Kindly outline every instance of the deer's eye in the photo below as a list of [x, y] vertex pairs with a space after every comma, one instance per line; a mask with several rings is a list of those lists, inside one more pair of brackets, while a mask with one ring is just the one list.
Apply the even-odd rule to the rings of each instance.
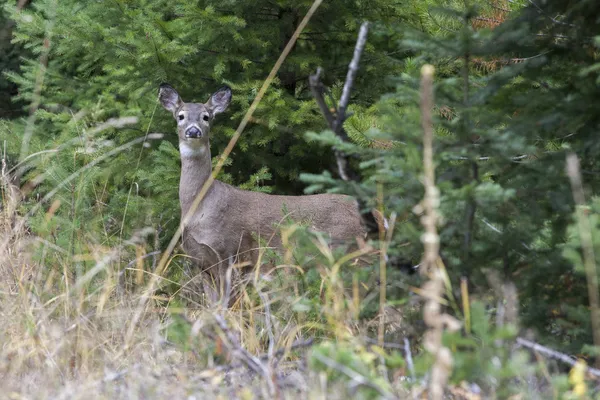
[[183, 120], [185, 118], [184, 115], [185, 114], [179, 114], [178, 118], [179, 120]]
[[209, 121], [209, 117], [208, 114], [204, 114], [206, 115], [203, 115], [203, 120], [205, 121]]

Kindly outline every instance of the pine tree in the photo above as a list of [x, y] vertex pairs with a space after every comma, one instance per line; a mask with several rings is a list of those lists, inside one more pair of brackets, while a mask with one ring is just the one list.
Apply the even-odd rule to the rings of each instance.
[[[185, 101], [205, 101], [210, 93], [225, 83], [234, 90], [232, 109], [213, 127], [211, 144], [214, 156], [219, 154], [311, 2], [283, 1], [199, 2], [153, 0], [101, 2], [35, 0], [27, 9], [19, 10], [9, 3], [5, 8], [15, 23], [13, 43], [31, 50], [32, 55], [23, 61], [19, 72], [3, 71], [5, 76], [20, 89], [14, 100], [33, 105], [27, 110], [35, 115], [35, 120], [15, 120], [0, 131], [2, 138], [10, 138], [9, 154], [14, 164], [26, 154], [35, 154], [25, 164], [26, 180], [42, 177], [35, 191], [41, 196], [59, 189], [43, 210], [48, 210], [53, 199], [61, 201], [50, 227], [41, 213], [32, 223], [38, 233], [46, 233], [71, 256], [89, 251], [92, 246], [120, 246], [141, 227], [153, 226], [163, 245], [169, 240], [179, 220], [177, 193], [179, 162], [172, 119], [157, 104], [157, 87], [164, 81], [176, 86]], [[333, 86], [344, 77], [358, 26], [365, 19], [376, 21], [387, 36], [372, 41], [366, 51], [367, 68], [357, 83], [356, 104], [370, 105], [385, 89], [384, 76], [399, 66], [388, 57], [392, 22], [405, 18], [402, 9], [385, 1], [353, 2], [336, 1], [323, 4], [299, 40], [240, 141], [220, 179], [249, 189], [291, 194], [302, 192], [304, 184], [297, 179], [300, 171], [318, 172], [332, 168], [334, 161], [329, 149], [304, 140], [304, 131], [320, 129], [324, 124], [307, 86], [307, 77], [320, 65], [327, 69], [326, 83]], [[165, 132], [166, 140], [128, 147], [92, 168], [82, 169], [116, 149], [144, 136], [148, 132]], [[136, 116], [138, 123], [120, 126], [104, 125], [108, 119]], [[47, 65], [42, 67], [39, 56], [49, 50]], [[67, 184], [61, 185], [70, 175], [75, 178]]]
[[[441, 21], [439, 30], [412, 29], [405, 24], [399, 52], [404, 55], [404, 73], [396, 77], [397, 89], [369, 110], [346, 121], [347, 131], [366, 135], [364, 142], [387, 141], [390, 145], [365, 151], [356, 146], [346, 145], [346, 149], [362, 155], [365, 180], [360, 191], [368, 199], [376, 198], [378, 185], [383, 185], [387, 213], [395, 212], [400, 222], [393, 251], [406, 258], [419, 259], [421, 223], [413, 212], [423, 195], [419, 181], [421, 172], [421, 132], [418, 105], [418, 70], [426, 62], [436, 65], [436, 131], [437, 183], [441, 193], [441, 253], [456, 289], [460, 278], [466, 277], [475, 296], [489, 297], [490, 281], [496, 276], [518, 285], [523, 327], [534, 328], [542, 340], [572, 353], [597, 354], [588, 345], [592, 343], [589, 305], [578, 240], [566, 230], [573, 221], [573, 196], [565, 172], [565, 155], [572, 150], [581, 158], [584, 182], [591, 196], [595, 196], [598, 185], [598, 114], [595, 109], [598, 93], [598, 26], [596, 22], [600, 8], [594, 1], [566, 2], [558, 1], [529, 2], [520, 11], [515, 4], [513, 14], [496, 14], [511, 6], [505, 2], [483, 2], [466, 6], [461, 2], [447, 2], [446, 7], [431, 10], [432, 21]], [[327, 175], [307, 177], [316, 187], [344, 185]], [[331, 136], [314, 135], [330, 145], [338, 142]]]

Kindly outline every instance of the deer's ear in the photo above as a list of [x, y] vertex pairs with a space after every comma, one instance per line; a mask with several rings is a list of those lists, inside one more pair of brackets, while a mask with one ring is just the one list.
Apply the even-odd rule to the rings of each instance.
[[229, 105], [231, 101], [232, 95], [231, 89], [226, 86], [217, 91], [212, 95], [207, 103], [207, 106], [213, 115], [219, 114], [226, 110]]
[[167, 84], [164, 83], [160, 85], [159, 92], [159, 99], [163, 107], [169, 111], [173, 113], [180, 107], [183, 102], [177, 92], [174, 88]]

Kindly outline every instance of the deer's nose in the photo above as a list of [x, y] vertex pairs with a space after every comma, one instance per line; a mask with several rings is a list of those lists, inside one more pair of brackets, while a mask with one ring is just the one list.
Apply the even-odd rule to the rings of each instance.
[[185, 134], [186, 138], [192, 138], [196, 139], [201, 137], [202, 136], [202, 132], [201, 131], [198, 127], [194, 126], [192, 126], [187, 129], [186, 128]]

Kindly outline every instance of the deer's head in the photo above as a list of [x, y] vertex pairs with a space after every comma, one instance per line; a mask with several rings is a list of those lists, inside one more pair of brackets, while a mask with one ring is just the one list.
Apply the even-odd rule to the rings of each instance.
[[232, 95], [230, 87], [223, 87], [210, 96], [209, 100], [205, 103], [185, 103], [174, 88], [167, 84], [161, 84], [159, 91], [159, 99], [164, 108], [171, 112], [176, 120], [180, 146], [181, 148], [184, 143], [187, 149], [197, 149], [204, 147], [208, 144], [210, 128], [213, 120], [216, 115], [226, 110], [230, 103]]

